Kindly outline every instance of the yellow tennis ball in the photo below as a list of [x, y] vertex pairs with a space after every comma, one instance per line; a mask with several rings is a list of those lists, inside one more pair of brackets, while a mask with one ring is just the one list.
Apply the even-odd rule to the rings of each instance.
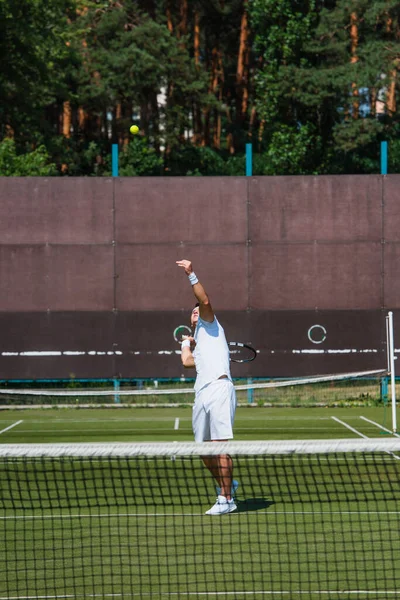
[[139, 127], [136, 125], [132, 125], [130, 128], [130, 132], [133, 134], [137, 134], [139, 131]]

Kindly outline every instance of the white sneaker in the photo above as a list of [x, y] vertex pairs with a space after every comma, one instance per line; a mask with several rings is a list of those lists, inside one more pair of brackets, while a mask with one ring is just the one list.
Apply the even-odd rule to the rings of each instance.
[[[231, 495], [233, 499], [239, 486], [239, 482], [237, 480], [233, 479], [232, 482], [231, 491]], [[216, 490], [218, 496], [219, 495], [221, 494], [221, 488], [218, 486], [216, 486]]]
[[233, 499], [227, 500], [224, 496], [218, 495], [217, 502], [204, 514], [215, 515], [220, 515], [229, 513], [235, 511], [237, 507]]

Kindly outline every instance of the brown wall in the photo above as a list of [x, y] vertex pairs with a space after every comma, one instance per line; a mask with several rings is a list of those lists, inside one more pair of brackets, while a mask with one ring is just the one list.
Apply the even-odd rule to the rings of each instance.
[[[234, 376], [290, 376], [385, 367], [385, 315], [388, 309], [400, 312], [400, 299], [397, 269], [400, 253], [400, 176], [370, 176], [183, 178], [0, 178], [0, 379], [21, 378], [102, 377], [180, 377], [182, 372], [172, 335], [174, 327], [185, 322], [194, 301], [190, 287], [175, 261], [181, 258], [191, 258], [230, 340], [251, 341], [260, 350], [257, 360], [249, 366], [234, 367]], [[324, 327], [327, 339], [321, 340]]]

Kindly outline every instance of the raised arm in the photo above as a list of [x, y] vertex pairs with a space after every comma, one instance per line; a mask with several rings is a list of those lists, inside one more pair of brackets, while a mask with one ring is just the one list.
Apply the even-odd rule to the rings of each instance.
[[185, 270], [191, 284], [195, 297], [199, 303], [199, 312], [201, 319], [207, 322], [214, 322], [214, 313], [212, 308], [207, 294], [204, 289], [202, 285], [198, 280], [193, 270], [191, 261], [187, 260], [176, 261], [177, 265]]

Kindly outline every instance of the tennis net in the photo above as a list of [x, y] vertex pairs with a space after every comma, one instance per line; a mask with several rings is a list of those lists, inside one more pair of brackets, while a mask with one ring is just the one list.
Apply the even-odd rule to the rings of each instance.
[[[116, 407], [121, 406], [139, 407], [152, 406], [190, 406], [194, 400], [193, 381], [176, 381], [141, 380], [134, 382], [106, 382], [99, 388], [94, 381], [90, 386], [86, 383], [72, 382], [72, 388], [65, 384], [55, 389], [54, 383], [46, 386], [40, 382], [34, 387], [27, 387], [22, 382], [18, 386], [11, 384], [4, 384], [0, 389], [0, 408], [13, 407], [66, 406], [85, 407], [108, 406]], [[382, 384], [387, 377], [387, 372], [383, 370], [373, 370], [286, 379], [250, 379], [234, 380], [239, 405], [268, 406], [300, 406], [377, 405], [385, 400]]]
[[[394, 598], [400, 596], [400, 493], [400, 442], [397, 438], [318, 441], [137, 444], [44, 444], [0, 445], [0, 599], [103, 598], [233, 598], [348, 599]], [[212, 517], [204, 513], [215, 501], [214, 481], [199, 456], [228, 453], [233, 457], [235, 479], [239, 480], [235, 513]]]

